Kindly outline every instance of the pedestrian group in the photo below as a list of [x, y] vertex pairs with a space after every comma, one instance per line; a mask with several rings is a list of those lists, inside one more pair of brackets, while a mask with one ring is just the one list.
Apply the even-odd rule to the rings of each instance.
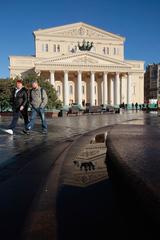
[[[24, 80], [20, 79], [16, 81], [16, 86], [13, 91], [12, 94], [11, 99], [11, 103], [13, 111], [12, 121], [8, 127], [8, 129], [4, 129], [4, 131], [12, 135], [13, 135], [15, 129], [18, 121], [19, 117], [22, 117], [24, 120], [24, 126], [23, 133], [27, 134], [28, 135], [30, 134], [30, 130], [34, 128], [35, 121], [37, 114], [38, 114], [41, 120], [42, 132], [43, 134], [47, 134], [47, 124], [45, 114], [45, 108], [47, 104], [48, 100], [46, 90], [39, 86], [39, 84], [37, 80], [32, 81], [32, 89], [28, 90], [23, 85], [23, 81]], [[28, 109], [29, 105], [31, 108], [31, 113], [30, 118], [29, 120], [28, 113]]]

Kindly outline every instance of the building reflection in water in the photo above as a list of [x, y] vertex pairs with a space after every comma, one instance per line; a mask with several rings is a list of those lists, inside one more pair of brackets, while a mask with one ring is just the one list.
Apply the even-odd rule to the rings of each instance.
[[71, 186], [83, 187], [87, 187], [91, 185], [104, 180], [108, 178], [108, 175], [105, 161], [106, 159], [106, 152], [107, 150], [105, 142], [99, 142], [101, 143], [94, 142], [96, 143], [88, 144], [83, 148], [82, 148], [75, 158], [71, 163], [67, 165], [67, 171], [65, 171], [63, 184]]

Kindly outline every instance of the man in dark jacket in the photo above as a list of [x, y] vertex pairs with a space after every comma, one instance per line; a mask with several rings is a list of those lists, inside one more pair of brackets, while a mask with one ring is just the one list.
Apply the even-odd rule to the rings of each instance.
[[10, 124], [8, 129], [4, 130], [6, 132], [12, 135], [15, 128], [17, 124], [18, 120], [19, 117], [22, 116], [24, 120], [25, 127], [27, 126], [28, 122], [28, 98], [27, 91], [23, 85], [23, 84], [22, 80], [17, 80], [16, 84], [16, 88], [14, 90], [12, 94], [12, 98], [11, 99], [13, 111], [13, 116], [11, 124]]
[[32, 109], [31, 113], [31, 117], [29, 122], [27, 126], [23, 131], [25, 134], [29, 134], [31, 129], [34, 127], [36, 115], [38, 114], [41, 120], [42, 132], [43, 134], [47, 134], [47, 124], [45, 114], [45, 108], [47, 104], [48, 100], [47, 94], [45, 90], [46, 89], [41, 88], [39, 85], [37, 80], [34, 80], [32, 83], [32, 88], [30, 92], [30, 104]]

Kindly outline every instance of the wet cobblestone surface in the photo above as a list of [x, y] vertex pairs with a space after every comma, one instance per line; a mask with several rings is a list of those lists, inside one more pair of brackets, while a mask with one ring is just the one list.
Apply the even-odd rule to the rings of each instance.
[[[46, 179], [49, 173], [51, 174], [51, 189], [56, 188], [55, 179], [57, 177], [57, 189], [58, 187], [59, 172], [57, 171], [56, 164], [60, 171], [63, 164], [63, 155], [65, 150], [71, 145], [72, 141], [75, 144], [69, 152], [68, 160], [71, 161], [71, 155], [75, 155], [80, 146], [75, 143], [75, 139], [79, 139], [79, 136], [85, 133], [86, 138], [91, 137], [92, 133], [87, 132], [101, 128], [109, 130], [112, 125], [118, 124], [120, 128], [126, 124], [131, 124], [130, 128], [136, 125], [149, 125], [160, 129], [160, 117], [155, 113], [134, 112], [130, 111], [119, 114], [110, 114], [96, 115], [64, 117], [48, 119], [48, 135], [45, 136], [40, 133], [41, 129], [39, 119], [38, 119], [34, 130], [30, 136], [22, 135], [23, 121], [20, 121], [15, 133], [12, 137], [2, 131], [0, 133], [0, 195], [3, 196], [0, 200], [0, 228], [1, 238], [7, 240], [13, 239], [20, 240], [25, 238], [17, 238], [24, 225], [28, 213], [32, 204], [33, 199], [37, 197], [39, 203], [39, 194], [37, 191], [43, 192], [45, 196], [49, 192], [46, 183]], [[140, 220], [135, 227], [135, 223], [139, 217], [136, 215], [130, 223], [132, 216], [131, 214], [132, 204], [128, 201], [128, 210], [119, 199], [113, 188], [110, 178], [105, 178], [104, 180], [90, 186], [84, 188], [62, 184], [64, 187], [59, 191], [58, 200], [58, 224], [60, 233], [59, 240], [67, 239], [65, 234], [68, 234], [70, 240], [75, 238], [75, 234], [79, 236], [75, 239], [95, 239], [103, 239], [104, 234], [107, 237], [112, 236], [117, 233], [124, 239], [136, 239], [139, 229], [141, 230], [141, 236], [142, 240], [146, 229], [142, 229]], [[35, 212], [44, 229], [44, 206], [47, 214], [53, 215], [49, 208], [49, 205], [54, 210], [53, 202], [54, 198], [53, 191], [51, 191], [48, 200], [50, 204], [46, 201], [46, 198], [41, 200], [43, 208]], [[6, 128], [12, 118], [0, 117], [0, 128]], [[88, 230], [88, 237], [84, 237], [86, 227]], [[39, 238], [30, 238], [26, 239], [47, 239], [41, 237], [41, 231]], [[73, 167], [77, 174], [77, 168], [72, 160]], [[84, 135], [81, 140], [84, 145]], [[62, 161], [58, 160], [62, 154]], [[125, 212], [130, 213], [128, 218]], [[65, 164], [69, 163], [65, 158]], [[37, 228], [39, 229], [39, 220]], [[48, 224], [47, 226], [47, 234], [48, 232]]]
[[[27, 136], [22, 133], [23, 126], [23, 122], [21, 118], [17, 127], [14, 135], [9, 135], [0, 130], [0, 167], [8, 164], [11, 159], [12, 158], [23, 151], [28, 150], [34, 147], [47, 142], [51, 140], [55, 142], [64, 141], [74, 136], [83, 134], [89, 131], [94, 130], [101, 127], [106, 126], [122, 123], [126, 121], [130, 121], [133, 120], [138, 119], [143, 122], [145, 118], [145, 114], [142, 112], [126, 112], [119, 114], [103, 114], [93, 115], [77, 116], [63, 117], [48, 119], [48, 134], [49, 135], [45, 136], [41, 134], [41, 128], [40, 123], [38, 118], [36, 125], [30, 136]], [[10, 122], [11, 118], [5, 117], [0, 117], [0, 129], [6, 128]]]

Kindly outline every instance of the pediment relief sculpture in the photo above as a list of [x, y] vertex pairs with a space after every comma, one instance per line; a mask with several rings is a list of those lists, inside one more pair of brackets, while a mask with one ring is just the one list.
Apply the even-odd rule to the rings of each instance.
[[[114, 38], [114, 36], [110, 36], [106, 31], [106, 33], [102, 33], [97, 30], [96, 32], [96, 30], [92, 30], [88, 28], [84, 27], [78, 27], [80, 28], [75, 28], [68, 30], [54, 32], [54, 31], [51, 33], [49, 33], [57, 36], [68, 37], [81, 37], [90, 38], [107, 39], [112, 39], [116, 38], [116, 35]], [[118, 37], [120, 36], [117, 36], [117, 38]]]
[[89, 58], [86, 56], [76, 59], [73, 59], [72, 61], [73, 63], [86, 64], [98, 64], [99, 62], [100, 61], [90, 58]]

